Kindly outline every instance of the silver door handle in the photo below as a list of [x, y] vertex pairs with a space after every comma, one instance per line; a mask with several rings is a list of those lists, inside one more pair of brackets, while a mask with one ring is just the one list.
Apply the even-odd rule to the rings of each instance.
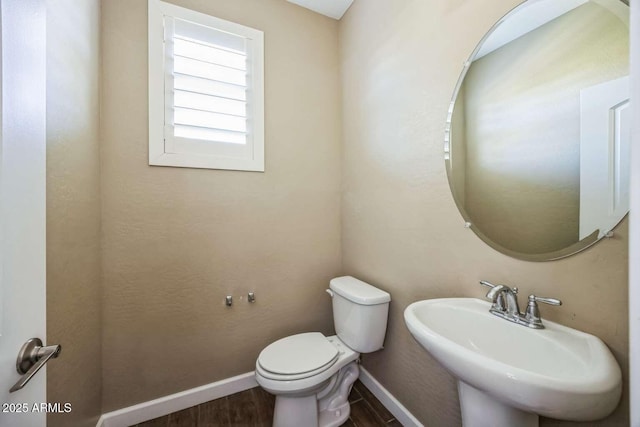
[[61, 345], [43, 346], [42, 341], [38, 338], [31, 338], [23, 345], [18, 355], [16, 363], [16, 369], [19, 374], [23, 375], [17, 383], [10, 389], [10, 393], [17, 391], [23, 388], [40, 369], [52, 358], [57, 358], [61, 351]]

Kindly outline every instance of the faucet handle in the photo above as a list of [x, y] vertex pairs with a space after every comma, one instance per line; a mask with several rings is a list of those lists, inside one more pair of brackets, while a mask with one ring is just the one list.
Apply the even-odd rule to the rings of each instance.
[[[501, 287], [502, 288], [508, 288], [507, 286], [503, 285], [496, 285], [484, 280], [481, 280], [479, 281], [480, 285], [485, 286], [491, 288]], [[517, 295], [518, 293], [518, 288], [516, 287], [512, 287], [514, 288], [510, 288], [513, 293], [513, 294]]]
[[559, 306], [563, 303], [558, 299], [553, 298], [539, 297], [532, 294], [528, 298], [528, 304], [526, 309], [524, 318], [527, 323], [527, 326], [537, 329], [544, 329], [540, 315], [537, 302], [545, 303], [550, 305]]
[[484, 280], [480, 280], [479, 283], [480, 285], [485, 286], [491, 288], [493, 288], [497, 286], [498, 285], [496, 285]]
[[562, 301], [558, 299], [553, 298], [539, 297], [532, 294], [528, 298], [529, 304], [537, 302], [545, 303], [551, 305], [558, 306], [562, 305]]

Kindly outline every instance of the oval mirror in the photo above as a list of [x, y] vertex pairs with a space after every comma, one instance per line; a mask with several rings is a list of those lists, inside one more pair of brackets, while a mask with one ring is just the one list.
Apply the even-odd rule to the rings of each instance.
[[483, 39], [467, 62], [457, 85], [448, 115], [445, 140], [445, 159], [450, 186], [457, 205], [469, 228], [493, 248], [516, 258], [533, 261], [548, 261], [568, 256], [584, 249], [611, 233], [629, 209], [629, 160], [630, 138], [629, 81], [629, 6], [620, 0], [528, 0], [500, 20]]

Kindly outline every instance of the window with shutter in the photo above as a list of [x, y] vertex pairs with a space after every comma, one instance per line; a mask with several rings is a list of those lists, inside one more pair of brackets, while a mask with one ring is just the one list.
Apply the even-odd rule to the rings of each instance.
[[260, 171], [264, 171], [263, 74], [263, 32], [254, 29], [157, 0], [149, 0], [149, 165]]

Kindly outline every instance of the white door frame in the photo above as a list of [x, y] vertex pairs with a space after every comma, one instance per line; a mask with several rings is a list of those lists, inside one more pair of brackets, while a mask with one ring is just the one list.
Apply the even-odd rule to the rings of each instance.
[[0, 426], [35, 427], [46, 425], [46, 412], [34, 412], [33, 404], [46, 403], [46, 370], [39, 372], [22, 390], [9, 394], [9, 389], [21, 377], [16, 371], [16, 356], [26, 340], [35, 336], [46, 342], [46, 72], [46, 0], [0, 0], [0, 231], [0, 404], [15, 404], [0, 408]]
[[633, 113], [633, 118], [631, 164], [631, 195], [630, 218], [629, 254], [629, 309], [630, 351], [629, 355], [630, 365], [630, 426], [635, 427], [640, 427], [640, 0], [631, 0], [631, 23], [630, 27], [631, 45], [631, 94]]

